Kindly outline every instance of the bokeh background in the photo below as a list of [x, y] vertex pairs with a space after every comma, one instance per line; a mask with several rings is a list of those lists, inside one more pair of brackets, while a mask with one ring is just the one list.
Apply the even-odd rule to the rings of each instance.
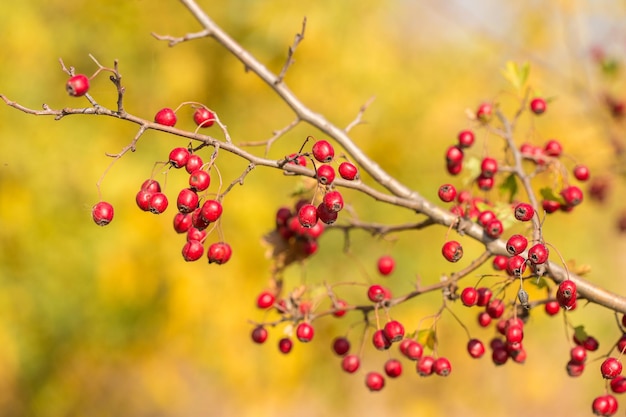
[[[258, 346], [250, 341], [251, 322], [265, 318], [255, 307], [256, 295], [268, 285], [271, 266], [260, 238], [272, 228], [277, 207], [295, 202], [291, 196], [303, 183], [270, 170], [257, 169], [226, 198], [222, 229], [235, 254], [224, 266], [184, 262], [180, 255], [183, 239], [171, 229], [172, 208], [160, 217], [138, 211], [133, 198], [137, 189], [172, 147], [188, 145], [185, 140], [152, 131], [143, 136], [136, 150], [115, 163], [102, 182], [102, 197], [114, 204], [117, 218], [105, 229], [93, 225], [89, 209], [99, 199], [96, 183], [111, 162], [104, 154], [118, 152], [133, 139], [137, 127], [109, 118], [76, 115], [59, 121], [27, 115], [1, 104], [0, 113], [0, 416], [378, 416], [382, 415], [465, 416], [591, 415], [591, 400], [605, 391], [595, 360], [581, 378], [568, 378], [565, 371], [570, 345], [563, 320], [533, 312], [525, 335], [526, 365], [493, 366], [488, 357], [472, 361], [465, 351], [466, 333], [449, 314], [439, 322], [440, 352], [452, 359], [454, 370], [448, 378], [419, 378], [407, 361], [404, 375], [378, 393], [368, 393], [362, 381], [367, 370], [379, 370], [389, 355], [366, 349], [362, 369], [356, 375], [343, 374], [329, 342], [360, 320], [358, 314], [319, 322], [315, 339], [283, 356], [275, 347], [283, 328], [272, 329], [268, 343]], [[609, 175], [619, 162], [609, 140], [624, 140], [620, 124], [609, 117], [600, 98], [604, 92], [625, 94], [617, 65], [604, 74], [590, 52], [599, 46], [618, 63], [625, 57], [624, 3], [608, 1], [534, 1], [518, 2], [450, 0], [435, 2], [361, 0], [301, 2], [288, 1], [199, 1], [211, 17], [272, 70], [280, 71], [289, 44], [307, 16], [306, 38], [299, 48], [286, 82], [307, 105], [341, 127], [347, 125], [370, 97], [377, 97], [351, 135], [385, 170], [432, 200], [440, 183], [450, 181], [462, 187], [462, 178], [451, 179], [444, 173], [443, 154], [461, 129], [472, 126], [464, 113], [486, 99], [512, 103], [517, 97], [500, 72], [508, 60], [531, 63], [531, 88], [552, 100], [546, 114], [522, 125], [517, 140], [541, 144], [550, 137], [561, 140], [572, 160], [588, 163], [594, 175]], [[107, 66], [119, 58], [129, 112], [149, 119], [161, 107], [197, 100], [218, 111], [235, 142], [264, 140], [294, 119], [287, 107], [211, 39], [196, 40], [171, 48], [151, 37], [151, 32], [180, 36], [200, 28], [179, 1], [93, 1], [27, 0], [6, 4], [0, 17], [0, 93], [34, 109], [45, 103], [55, 108], [88, 104], [66, 95], [58, 58], [88, 74], [96, 69], [88, 53]], [[342, 237], [329, 231], [322, 239], [319, 252], [303, 266], [294, 265], [285, 276], [289, 289], [303, 282], [379, 282], [373, 261], [384, 252], [395, 256], [399, 266], [386, 283], [398, 294], [408, 291], [419, 274], [423, 283], [433, 283], [454, 268], [438, 256], [447, 230], [436, 227], [383, 240], [355, 232], [350, 256], [342, 255]], [[588, 279], [624, 295], [624, 239], [615, 228], [623, 187], [614, 175], [612, 192], [604, 206], [588, 202], [572, 213], [549, 216], [544, 227], [545, 237], [569, 260], [591, 268]], [[598, 356], [607, 352], [620, 334], [613, 314], [595, 306], [582, 306], [570, 315], [572, 324], [583, 324], [602, 344]], [[359, 219], [393, 223], [415, 220], [415, 216], [346, 191], [346, 195]], [[393, 314], [410, 329], [438, 308], [441, 299], [431, 295], [398, 307]], [[320, 134], [303, 124], [281, 139], [270, 151], [276, 159], [299, 149], [305, 136]], [[114, 106], [115, 91], [105, 75], [94, 80], [91, 93], [103, 105]], [[217, 162], [226, 183], [237, 177], [247, 164], [223, 153]], [[473, 334], [487, 341], [492, 333], [474, 325], [476, 312], [452, 306]], [[174, 171], [166, 180], [171, 201], [186, 179]], [[464, 264], [481, 249], [466, 238]], [[181, 111], [179, 126], [192, 128], [189, 109]], [[342, 294], [363, 301], [358, 287]], [[357, 345], [358, 331], [350, 336]]]

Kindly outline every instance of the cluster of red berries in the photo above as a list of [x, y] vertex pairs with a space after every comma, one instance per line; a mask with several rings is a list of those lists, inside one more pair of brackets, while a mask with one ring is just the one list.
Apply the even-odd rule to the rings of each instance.
[[321, 237], [325, 230], [325, 223], [318, 218], [313, 225], [307, 227], [303, 225], [300, 219], [300, 213], [303, 207], [310, 206], [307, 200], [299, 200], [292, 209], [288, 207], [282, 207], [277, 210], [276, 215], [276, 231], [285, 244], [289, 245], [295, 252], [297, 258], [305, 258], [310, 256], [317, 252], [319, 245], [318, 239]]
[[[193, 119], [198, 127], [207, 128], [215, 124], [216, 118], [215, 114], [202, 105], [194, 110]], [[157, 112], [154, 118], [154, 121], [159, 124], [172, 127], [177, 123], [177, 117], [175, 111], [170, 108], [163, 108]]]

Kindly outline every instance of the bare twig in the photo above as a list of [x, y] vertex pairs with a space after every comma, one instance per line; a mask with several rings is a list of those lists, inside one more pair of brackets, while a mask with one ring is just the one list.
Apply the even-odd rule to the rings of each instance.
[[301, 31], [295, 35], [294, 41], [292, 45], [288, 49], [288, 53], [286, 61], [277, 78], [275, 82], [280, 83], [282, 82], [288, 70], [295, 61], [294, 61], [293, 57], [298, 46], [303, 39], [304, 41], [304, 36], [305, 32], [307, 19], [304, 17], [302, 25]]
[[375, 98], [375, 96], [373, 96], [369, 99], [361, 106], [359, 111], [357, 115], [353, 121], [349, 124], [348, 124], [344, 130], [347, 134], [351, 129], [358, 125], [362, 123], [362, 118], [364, 114], [367, 109], [373, 102]]

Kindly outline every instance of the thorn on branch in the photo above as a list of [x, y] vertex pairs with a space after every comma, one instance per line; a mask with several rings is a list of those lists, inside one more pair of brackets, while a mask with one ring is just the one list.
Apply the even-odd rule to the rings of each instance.
[[152, 32], [151, 35], [158, 40], [168, 41], [168, 46], [172, 47], [180, 43], [188, 41], [206, 37], [211, 36], [211, 32], [207, 29], [198, 32], [185, 34], [183, 37], [175, 37], [168, 35], [160, 35], [156, 33]]
[[362, 123], [362, 118], [364, 114], [368, 107], [372, 104], [375, 99], [375, 96], [372, 96], [361, 106], [359, 111], [357, 115], [353, 121], [349, 124], [348, 124], [344, 130], [347, 133], [353, 128], [358, 125]]

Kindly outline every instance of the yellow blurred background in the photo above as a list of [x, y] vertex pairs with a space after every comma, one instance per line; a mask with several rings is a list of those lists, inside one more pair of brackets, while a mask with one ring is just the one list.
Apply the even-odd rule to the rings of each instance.
[[[378, 393], [369, 393], [362, 382], [367, 370], [380, 370], [389, 354], [366, 350], [361, 371], [348, 376], [330, 349], [331, 340], [361, 319], [355, 312], [339, 320], [320, 320], [314, 340], [283, 356], [276, 347], [283, 328], [271, 329], [268, 342], [259, 346], [250, 341], [251, 322], [265, 318], [255, 306], [256, 295], [268, 285], [271, 267], [260, 238], [273, 227], [275, 210], [294, 203], [291, 193], [302, 183], [268, 169], [257, 169], [224, 200], [223, 233], [235, 251], [229, 264], [185, 263], [180, 255], [183, 239], [172, 230], [173, 207], [160, 217], [138, 211], [133, 199], [139, 187], [174, 146], [187, 146], [186, 140], [151, 131], [143, 136], [136, 149], [114, 165], [102, 183], [102, 197], [115, 205], [116, 217], [106, 229], [93, 225], [89, 209], [99, 200], [96, 183], [111, 161], [105, 154], [119, 152], [136, 134], [136, 126], [109, 118], [73, 115], [60, 121], [27, 115], [0, 104], [0, 416], [378, 416], [382, 415], [455, 416], [590, 416], [592, 399], [605, 391], [596, 360], [580, 378], [569, 378], [564, 371], [571, 345], [561, 320], [534, 311], [525, 331], [526, 364], [495, 367], [488, 357], [472, 361], [465, 351], [466, 334], [449, 314], [439, 324], [440, 352], [451, 359], [454, 369], [450, 377], [419, 378], [408, 361], [403, 375]], [[592, 45], [604, 45], [611, 54], [624, 58], [624, 6], [616, 2], [452, 0], [438, 2], [392, 1], [203, 1], [199, 2], [212, 18], [273, 71], [279, 72], [294, 36], [307, 16], [306, 34], [285, 81], [306, 104], [340, 126], [347, 126], [370, 96], [376, 98], [351, 136], [372, 157], [394, 176], [433, 201], [441, 182], [463, 182], [444, 173], [443, 154], [461, 129], [471, 126], [464, 113], [486, 99], [511, 103], [516, 98], [500, 71], [508, 60], [531, 63], [530, 85], [538, 93], [553, 99], [547, 113], [518, 133], [519, 141], [561, 140], [568, 154], [590, 166], [592, 174], [608, 172], [615, 161], [607, 137], [613, 126], [599, 109], [598, 94], [604, 83], [588, 55]], [[118, 58], [126, 89], [126, 110], [149, 120], [160, 107], [175, 107], [183, 101], [199, 101], [216, 110], [236, 142], [265, 140], [294, 117], [270, 90], [209, 38], [169, 47], [153, 38], [150, 32], [181, 36], [200, 27], [179, 2], [138, 0], [112, 2], [94, 1], [27, 0], [6, 5], [0, 17], [0, 93], [31, 108], [87, 105], [86, 101], [66, 96], [59, 58], [86, 74], [96, 71], [90, 53], [106, 66]], [[357, 232], [352, 237], [352, 257], [343, 256], [341, 235], [329, 231], [321, 240], [319, 253], [302, 266], [292, 266], [285, 277], [290, 288], [302, 282], [379, 282], [373, 260], [387, 252], [397, 258], [398, 268], [386, 282], [397, 295], [410, 290], [417, 274], [425, 285], [454, 270], [438, 255], [447, 230], [436, 227], [417, 233], [406, 233], [385, 241]], [[557, 213], [546, 221], [543, 234], [566, 258], [591, 267], [589, 279], [618, 293], [626, 292], [623, 278], [625, 241], [615, 230], [613, 219], [620, 210], [620, 184], [604, 207], [589, 202], [570, 214]], [[596, 306], [582, 306], [569, 316], [601, 341], [600, 357], [620, 337], [612, 314]], [[345, 196], [360, 219], [388, 223], [415, 221], [415, 216], [346, 191]], [[410, 330], [439, 307], [439, 296], [420, 297], [393, 310]], [[320, 134], [301, 124], [271, 148], [276, 159], [299, 149], [305, 136]], [[96, 78], [90, 92], [102, 105], [114, 106], [116, 95], [106, 75]], [[222, 152], [217, 162], [226, 183], [237, 177], [247, 164]], [[475, 336], [487, 341], [493, 333], [475, 326], [475, 311], [452, 306]], [[186, 176], [173, 171], [166, 180], [171, 207]], [[466, 252], [461, 267], [481, 251], [477, 244], [462, 238]], [[193, 128], [187, 113], [181, 111], [179, 127]], [[624, 91], [618, 78], [608, 88]]]

